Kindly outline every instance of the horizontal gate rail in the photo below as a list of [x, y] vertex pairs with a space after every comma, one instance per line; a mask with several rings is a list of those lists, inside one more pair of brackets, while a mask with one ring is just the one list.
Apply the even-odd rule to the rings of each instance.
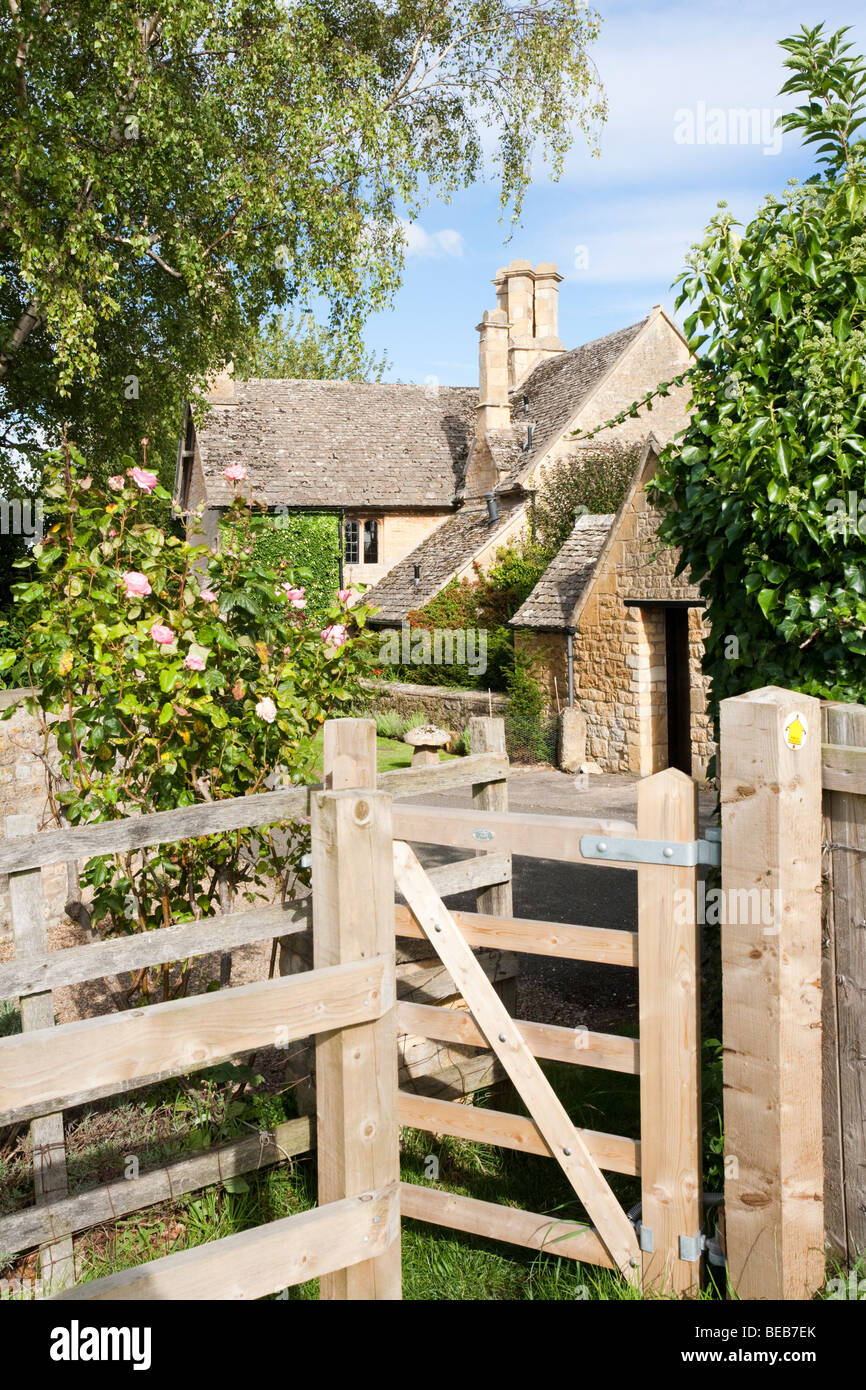
[[[471, 945], [567, 959], [633, 967], [638, 965], [638, 933], [625, 930], [555, 923], [530, 919], [497, 917], [455, 910], [452, 915], [466, 941]], [[408, 907], [398, 906], [395, 914], [397, 935], [425, 940], [425, 934]], [[428, 876], [436, 888], [435, 871], [431, 870]]]
[[408, 1183], [401, 1183], [401, 1212], [407, 1217], [463, 1231], [481, 1237], [518, 1245], [554, 1256], [567, 1258], [611, 1269], [615, 1267], [598, 1234], [592, 1228], [569, 1221]]
[[[486, 811], [397, 803], [393, 809], [395, 839], [478, 850], [500, 850], [528, 857], [597, 864], [596, 860], [584, 860], [579, 843], [582, 835], [628, 837], [636, 835], [636, 826], [632, 822], [578, 817]], [[616, 861], [611, 867], [636, 869], [636, 864]]]
[[[639, 1040], [623, 1036], [593, 1032], [586, 1029], [534, 1023], [516, 1018], [515, 1023], [527, 1045], [536, 1057], [637, 1075], [639, 1071]], [[457, 1008], [447, 1009], [405, 1001], [397, 1001], [397, 1025], [402, 1032], [422, 1035], [434, 1040], [486, 1048], [486, 1038], [469, 1011]]]
[[[535, 1120], [524, 1116], [420, 1096], [400, 1090], [398, 1110], [401, 1124], [436, 1134], [447, 1134], [467, 1140], [544, 1156], [551, 1156], [551, 1147]], [[635, 1176], [640, 1173], [640, 1142], [626, 1137], [578, 1128], [569, 1123], [564, 1133], [566, 1148], [582, 1145], [599, 1169]]]

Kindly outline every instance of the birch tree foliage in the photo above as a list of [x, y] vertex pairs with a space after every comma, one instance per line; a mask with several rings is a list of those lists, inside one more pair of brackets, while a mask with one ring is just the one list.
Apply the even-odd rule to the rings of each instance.
[[578, 127], [592, 143], [606, 108], [589, 51], [600, 22], [583, 0], [533, 0], [518, 10], [500, 0], [185, 0], [182, 5], [110, 0], [4, 0], [0, 14], [0, 407], [1, 446], [31, 448], [34, 430], [50, 434], [60, 419], [70, 419], [82, 444], [116, 430], [126, 450], [169, 392], [180, 397], [245, 341], [264, 312], [325, 297], [336, 325], [348, 331], [387, 302], [399, 281], [405, 247], [399, 218], [414, 217], [431, 193], [449, 195], [480, 177], [492, 162], [506, 215], [518, 217], [533, 161], [541, 152], [555, 177]]

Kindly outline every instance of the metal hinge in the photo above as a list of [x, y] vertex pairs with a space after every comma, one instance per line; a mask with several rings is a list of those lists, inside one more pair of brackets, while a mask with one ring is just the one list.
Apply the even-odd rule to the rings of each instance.
[[720, 1245], [717, 1235], [709, 1237], [703, 1233], [691, 1237], [679, 1236], [679, 1259], [688, 1262], [698, 1262], [705, 1251], [710, 1263], [716, 1266], [725, 1266], [727, 1262]]
[[629, 837], [601, 837], [597, 835], [583, 835], [580, 841], [580, 850], [584, 859], [691, 867], [702, 864], [719, 867], [721, 863], [721, 831], [715, 828], [708, 830], [706, 838], [688, 842], [680, 841], [646, 840]]

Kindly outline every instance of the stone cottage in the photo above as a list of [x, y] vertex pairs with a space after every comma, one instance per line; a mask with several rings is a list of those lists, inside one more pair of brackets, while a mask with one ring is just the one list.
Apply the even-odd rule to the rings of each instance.
[[[479, 388], [311, 380], [237, 379], [227, 370], [211, 383], [206, 414], [187, 407], [178, 459], [175, 497], [184, 513], [204, 507], [203, 533], [214, 544], [219, 513], [231, 503], [233, 488], [222, 475], [229, 464], [244, 463], [256, 498], [275, 514], [307, 510], [331, 512], [341, 529], [344, 582], [374, 586], [373, 599], [382, 608], [381, 623], [390, 624], [434, 596], [454, 575], [486, 561], [526, 525], [532, 490], [546, 467], [576, 451], [570, 433], [602, 422], [661, 381], [677, 375], [689, 361], [686, 343], [659, 307], [637, 324], [567, 352], [558, 335], [559, 274], [553, 264], [515, 260], [495, 276], [498, 309], [485, 312], [479, 326]], [[655, 406], [652, 425], [665, 437], [683, 426], [686, 396], [681, 389]], [[628, 441], [643, 438], [646, 425], [630, 419], [608, 436]]]
[[605, 772], [627, 771], [645, 776], [672, 765], [702, 780], [713, 750], [711, 724], [706, 712], [707, 682], [700, 669], [704, 635], [703, 600], [687, 575], [676, 575], [677, 551], [659, 548], [657, 531], [660, 515], [648, 500], [646, 487], [656, 468], [659, 442], [650, 435], [631, 483], [616, 515], [582, 515], [573, 532], [514, 618], [515, 644], [531, 658], [535, 674], [552, 704], [555, 692], [581, 711], [586, 721], [586, 754]]
[[[307, 509], [331, 511], [341, 529], [344, 582], [366, 585], [378, 628], [398, 627], [450, 583], [487, 567], [499, 549], [531, 528], [535, 493], [549, 468], [578, 457], [593, 444], [574, 439], [626, 409], [661, 382], [679, 376], [691, 362], [686, 339], [658, 305], [639, 322], [569, 350], [558, 337], [559, 274], [554, 264], [514, 260], [494, 277], [497, 307], [485, 311], [479, 324], [479, 388], [288, 380], [235, 381], [228, 371], [212, 383], [206, 417], [188, 408], [178, 462], [176, 497], [185, 512], [204, 506], [203, 532], [214, 543], [219, 515], [234, 495], [222, 472], [230, 463], [244, 463], [256, 497], [275, 513]], [[686, 425], [689, 389], [680, 386], [656, 401], [650, 419], [656, 440], [616, 518], [585, 518], [515, 620], [518, 644], [532, 650], [552, 706], [555, 692], [567, 697], [570, 669], [573, 698], [587, 711], [590, 756], [605, 770], [653, 771], [667, 763], [702, 770], [709, 755], [698, 672], [700, 621], [696, 593], [673, 575], [676, 557], [649, 563], [656, 517], [646, 506], [644, 476], [658, 447]], [[643, 412], [604, 432], [605, 441], [644, 444], [649, 423]]]

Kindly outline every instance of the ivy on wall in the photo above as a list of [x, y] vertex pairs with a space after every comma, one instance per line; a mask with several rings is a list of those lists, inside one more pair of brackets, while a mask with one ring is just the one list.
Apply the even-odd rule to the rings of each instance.
[[269, 516], [258, 524], [254, 555], [257, 560], [279, 571], [292, 571], [294, 578], [306, 588], [307, 612], [313, 617], [324, 616], [334, 599], [340, 582], [340, 537], [339, 518], [333, 513], [294, 512]]

